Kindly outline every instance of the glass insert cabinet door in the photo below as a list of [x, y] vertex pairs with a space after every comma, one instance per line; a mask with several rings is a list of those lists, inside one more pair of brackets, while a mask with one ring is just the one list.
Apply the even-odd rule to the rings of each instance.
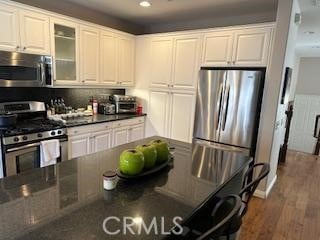
[[54, 50], [55, 72], [55, 79], [58, 84], [60, 82], [73, 84], [77, 82], [77, 52], [78, 40], [77, 36], [78, 32], [78, 28], [76, 25], [74, 26], [63, 24], [59, 22], [53, 22], [54, 44]]

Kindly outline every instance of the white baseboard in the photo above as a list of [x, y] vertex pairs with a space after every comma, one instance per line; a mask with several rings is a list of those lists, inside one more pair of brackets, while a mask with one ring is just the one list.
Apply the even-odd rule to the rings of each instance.
[[267, 188], [267, 190], [266, 191], [256, 190], [254, 194], [254, 196], [260, 198], [265, 199], [267, 198], [275, 183], [277, 179], [277, 175], [276, 174]]

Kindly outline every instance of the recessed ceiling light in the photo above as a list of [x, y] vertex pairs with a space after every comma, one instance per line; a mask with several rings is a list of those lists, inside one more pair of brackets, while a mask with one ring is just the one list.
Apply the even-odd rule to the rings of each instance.
[[311, 35], [316, 33], [313, 31], [305, 31], [304, 33], [308, 35]]
[[148, 1], [142, 1], [138, 4], [142, 7], [150, 7], [151, 5], [152, 4]]

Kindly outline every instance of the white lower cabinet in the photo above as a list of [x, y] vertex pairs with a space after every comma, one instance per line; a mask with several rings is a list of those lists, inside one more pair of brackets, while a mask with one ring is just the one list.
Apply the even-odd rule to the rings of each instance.
[[149, 97], [149, 110], [148, 115], [152, 125], [153, 133], [150, 135], [157, 135], [170, 138], [181, 141], [187, 142], [191, 142], [192, 140], [194, 118], [195, 102], [195, 93], [191, 92], [167, 91], [155, 90], [151, 90]]
[[113, 130], [113, 146], [116, 146], [125, 144], [129, 142], [129, 128], [127, 127], [120, 127], [122, 128], [117, 128]]
[[112, 132], [110, 131], [104, 131], [106, 132], [102, 132], [95, 134], [95, 136], [93, 138], [93, 152], [97, 152], [106, 150], [107, 149], [111, 148], [112, 144]]
[[82, 156], [84, 156], [90, 154], [90, 134], [86, 134], [82, 135], [69, 137], [68, 152], [69, 150], [69, 159], [76, 158]]
[[144, 117], [135, 118], [126, 120], [118, 121], [111, 123], [103, 123], [71, 128], [68, 129], [69, 142], [68, 147], [69, 159], [75, 158], [98, 152], [106, 150], [114, 146], [122, 145], [130, 142], [142, 139], [145, 137], [145, 123]]

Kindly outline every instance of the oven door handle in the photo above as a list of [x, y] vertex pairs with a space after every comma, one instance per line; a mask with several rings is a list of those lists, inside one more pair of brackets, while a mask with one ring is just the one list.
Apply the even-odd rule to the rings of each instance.
[[18, 151], [26, 149], [33, 147], [41, 146], [40, 145], [40, 143], [32, 143], [34, 144], [29, 144], [19, 147], [11, 148], [6, 150], [7, 153]]
[[[39, 145], [42, 143], [38, 142], [36, 143], [29, 144], [19, 147], [11, 148], [6, 150], [7, 153], [12, 153], [10, 152], [18, 151], [26, 149], [33, 147], [41, 146]], [[67, 139], [60, 139], [60, 143], [63, 142], [67, 141]]]

